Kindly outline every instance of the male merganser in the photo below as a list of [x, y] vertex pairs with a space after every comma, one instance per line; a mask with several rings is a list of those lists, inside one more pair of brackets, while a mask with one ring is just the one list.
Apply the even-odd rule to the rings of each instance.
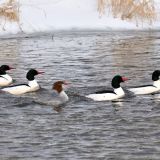
[[18, 95], [23, 94], [29, 92], [38, 91], [36, 90], [40, 89], [40, 87], [36, 80], [35, 81], [34, 76], [36, 76], [36, 75], [44, 73], [45, 72], [40, 72], [34, 69], [30, 69], [26, 75], [26, 77], [28, 80], [28, 84], [22, 84], [11, 86], [1, 89], [3, 91], [7, 92], [11, 94]]
[[0, 87], [4, 87], [10, 85], [11, 84], [13, 80], [12, 80], [11, 76], [10, 76], [5, 72], [12, 69], [15, 69], [7, 65], [2, 65], [0, 68]]
[[159, 78], [160, 74], [160, 70], [156, 70], [152, 73], [152, 77], [153, 83], [152, 85], [147, 85], [137, 86], [133, 88], [127, 89], [132, 92], [136, 95], [149, 94], [157, 92], [160, 90], [160, 82]]
[[95, 92], [95, 93], [87, 95], [86, 97], [89, 98], [93, 99], [95, 101], [100, 101], [113, 100], [124, 97], [125, 94], [123, 90], [120, 86], [120, 83], [123, 82], [127, 81], [129, 79], [127, 78], [119, 76], [121, 75], [117, 75], [112, 79], [112, 83], [111, 83], [114, 90], [114, 91], [107, 90]]

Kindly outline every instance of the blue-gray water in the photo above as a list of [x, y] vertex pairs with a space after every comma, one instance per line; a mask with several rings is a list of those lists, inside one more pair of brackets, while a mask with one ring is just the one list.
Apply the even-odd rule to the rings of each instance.
[[160, 69], [160, 32], [133, 32], [83, 32], [59, 33], [32, 37], [5, 39], [0, 39], [0, 64], [9, 64], [17, 69], [10, 71], [10, 73], [17, 83], [22, 83], [26, 82], [25, 75], [28, 69], [35, 68], [46, 73], [36, 77], [42, 87], [50, 90], [53, 83], [57, 80], [69, 80], [72, 84], [67, 89], [70, 96], [70, 101], [65, 105], [59, 107], [43, 105], [34, 103], [26, 98], [20, 98], [8, 95], [4, 95], [0, 94], [0, 160], [7, 160], [71, 160], [142, 160], [160, 160], [160, 95], [150, 95], [125, 98], [118, 102], [99, 102], [87, 101], [80, 97], [74, 97], [74, 92], [82, 95], [105, 87], [110, 87], [110, 81], [115, 74], [123, 75], [131, 79], [126, 83], [121, 86], [126, 88], [134, 85], [151, 84], [151, 74], [156, 69]]

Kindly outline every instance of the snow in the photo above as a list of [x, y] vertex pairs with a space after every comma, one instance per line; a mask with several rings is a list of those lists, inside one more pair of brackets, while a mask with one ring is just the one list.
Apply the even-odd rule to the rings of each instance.
[[[61, 30], [79, 30], [84, 29], [109, 30], [134, 29], [138, 30], [149, 29], [159, 29], [160, 24], [158, 20], [151, 26], [147, 24], [141, 25], [137, 27], [135, 22], [131, 22], [123, 21], [117, 18], [113, 18], [112, 15], [107, 12], [104, 16], [100, 16], [97, 10], [97, 0], [19, 0], [20, 8], [20, 20], [19, 24], [15, 22], [6, 22], [5, 27], [4, 25], [5, 31], [3, 28], [4, 20], [1, 18], [0, 35], [7, 35], [20, 33], [23, 31], [24, 33], [47, 32]], [[156, 6], [158, 11], [160, 5], [157, 0], [156, 0], [157, 4]], [[4, 0], [1, 0], [0, 2], [4, 2]]]

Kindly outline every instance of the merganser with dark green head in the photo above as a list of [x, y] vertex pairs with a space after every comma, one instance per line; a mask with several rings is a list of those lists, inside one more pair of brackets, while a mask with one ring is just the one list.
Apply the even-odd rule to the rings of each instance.
[[35, 81], [35, 77], [36, 75], [44, 73], [45, 72], [41, 72], [34, 69], [30, 69], [26, 75], [26, 77], [28, 80], [28, 84], [23, 84], [15, 85], [7, 87], [6, 87], [2, 89], [1, 90], [9, 93], [15, 95], [20, 95], [28, 92], [32, 92], [36, 91], [40, 89], [40, 87], [36, 80]]
[[7, 65], [2, 65], [0, 68], [0, 87], [3, 87], [8, 86], [13, 82], [12, 77], [8, 74], [5, 72], [12, 69], [16, 69]]
[[94, 100], [95, 101], [102, 101], [115, 100], [121, 98], [125, 96], [125, 92], [123, 90], [120, 85], [121, 82], [124, 82], [128, 80], [128, 78], [120, 76], [121, 75], [116, 75], [112, 80], [112, 84], [111, 82], [113, 89], [114, 90], [106, 90], [100, 91], [87, 95], [86, 97]]

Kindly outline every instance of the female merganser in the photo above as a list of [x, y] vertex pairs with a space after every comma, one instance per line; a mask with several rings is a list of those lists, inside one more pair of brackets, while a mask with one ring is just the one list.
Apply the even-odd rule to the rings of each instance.
[[3, 91], [7, 92], [11, 94], [18, 95], [23, 94], [29, 92], [38, 91], [36, 90], [40, 89], [40, 87], [36, 80], [35, 81], [34, 76], [36, 76], [36, 75], [44, 73], [45, 72], [40, 72], [34, 69], [30, 69], [26, 75], [26, 77], [28, 80], [29, 81], [28, 84], [22, 84], [11, 86], [1, 89]]
[[63, 89], [63, 85], [67, 85], [70, 83], [66, 81], [58, 81], [54, 83], [52, 88], [57, 94], [58, 92], [58, 95], [63, 102], [65, 102], [69, 100], [69, 97], [68, 96]]
[[133, 88], [127, 89], [132, 92], [136, 95], [149, 94], [157, 92], [160, 90], [160, 82], [159, 78], [160, 74], [160, 70], [156, 70], [152, 73], [152, 77], [153, 83], [152, 85], [147, 85], [137, 86]]
[[50, 91], [44, 88], [42, 88], [37, 92], [28, 93], [23, 96], [31, 97], [33, 98], [35, 103], [47, 105], [55, 106], [63, 104], [69, 100], [69, 98], [67, 94], [66, 94], [64, 90], [64, 86], [69, 84], [69, 82], [65, 81], [58, 81], [53, 84], [52, 91]]
[[12, 80], [11, 76], [10, 76], [5, 72], [12, 69], [15, 69], [7, 65], [2, 65], [0, 68], [0, 87], [4, 87], [10, 85], [11, 84], [13, 80]]
[[89, 98], [93, 99], [95, 101], [100, 101], [113, 100], [124, 97], [125, 94], [123, 90], [120, 86], [120, 83], [123, 82], [127, 81], [129, 79], [127, 78], [119, 76], [121, 75], [116, 75], [112, 80], [112, 86], [114, 89], [114, 91], [107, 90], [95, 92], [95, 93], [87, 95], [86, 97]]

